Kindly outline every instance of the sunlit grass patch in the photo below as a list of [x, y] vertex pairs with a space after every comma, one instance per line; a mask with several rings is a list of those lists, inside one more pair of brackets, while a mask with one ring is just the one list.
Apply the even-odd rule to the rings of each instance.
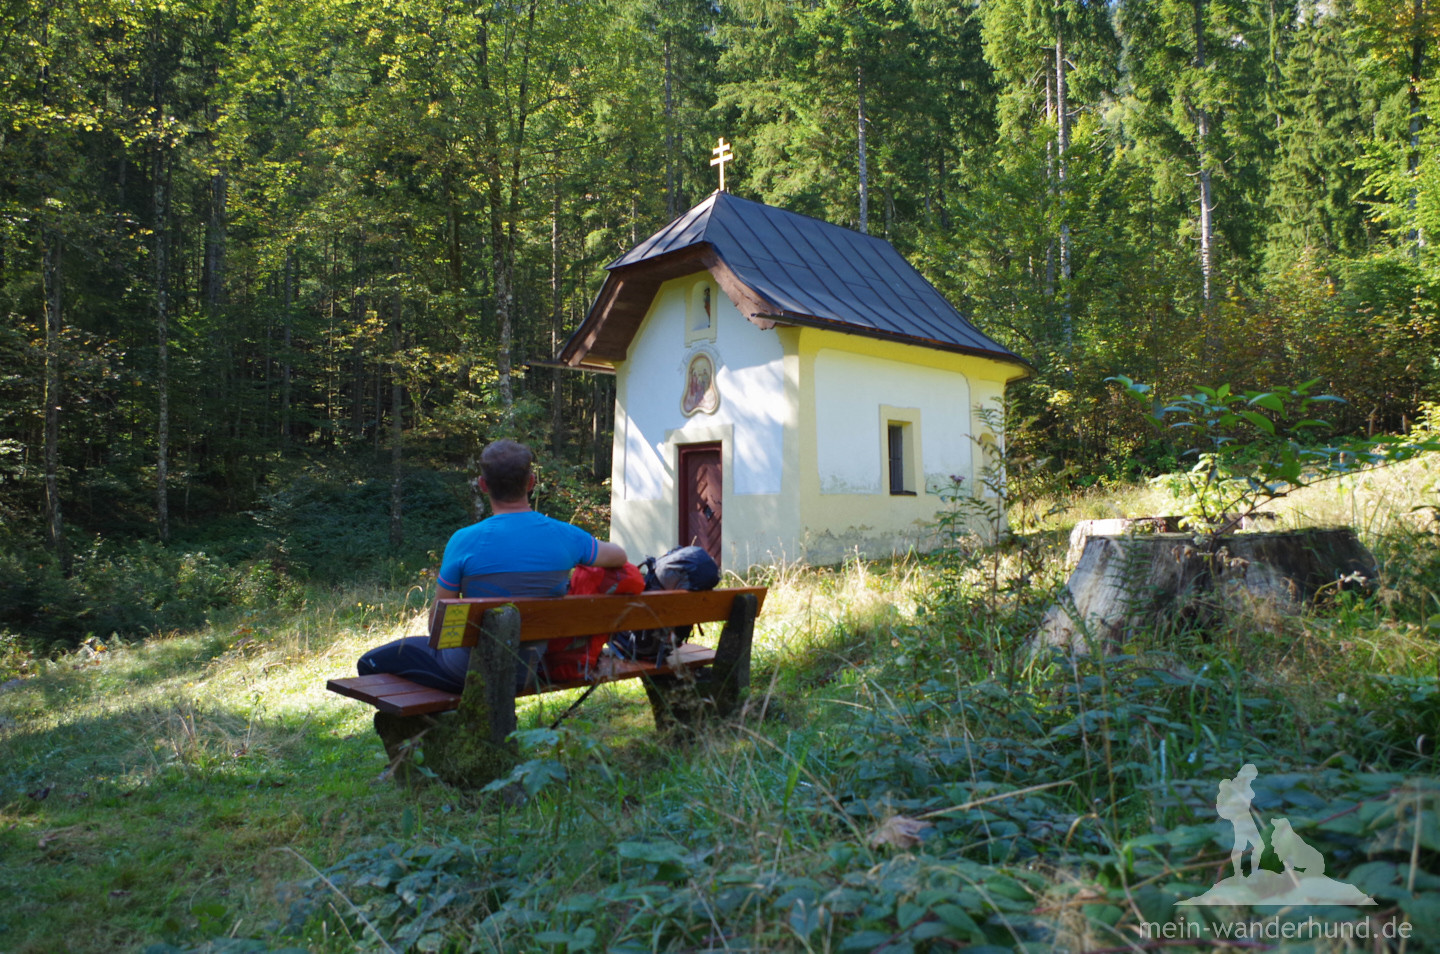
[[1137, 517], [1166, 515], [1174, 512], [1175, 502], [1172, 494], [1160, 484], [1143, 482], [1128, 484], [1099, 486], [1078, 489], [1073, 493], [1058, 497], [1045, 495], [1026, 502], [1011, 515], [1011, 526], [1067, 531], [1081, 520]]
[[1416, 527], [1428, 525], [1424, 514], [1415, 514], [1418, 509], [1440, 505], [1440, 454], [1430, 453], [1397, 464], [1373, 468], [1308, 487], [1276, 502], [1271, 508], [1286, 526], [1350, 526], [1369, 542], [1399, 526]]

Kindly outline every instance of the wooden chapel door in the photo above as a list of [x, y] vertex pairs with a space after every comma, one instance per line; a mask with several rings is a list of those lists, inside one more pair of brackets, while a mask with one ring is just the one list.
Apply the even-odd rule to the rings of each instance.
[[679, 545], [698, 545], [707, 551], [717, 564], [721, 564], [722, 528], [721, 514], [723, 494], [721, 456], [721, 445], [716, 443], [681, 446], [679, 450]]

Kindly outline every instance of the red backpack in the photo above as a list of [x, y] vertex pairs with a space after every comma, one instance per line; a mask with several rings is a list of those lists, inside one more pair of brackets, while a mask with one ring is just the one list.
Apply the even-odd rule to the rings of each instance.
[[[544, 659], [544, 668], [550, 682], [554, 683], [578, 681], [588, 678], [611, 634], [606, 633], [574, 638], [557, 638], [549, 641]], [[645, 591], [645, 579], [634, 564], [627, 563], [617, 568], [605, 568], [581, 565], [576, 567], [570, 579], [568, 593], [574, 595], [617, 594], [637, 594]]]

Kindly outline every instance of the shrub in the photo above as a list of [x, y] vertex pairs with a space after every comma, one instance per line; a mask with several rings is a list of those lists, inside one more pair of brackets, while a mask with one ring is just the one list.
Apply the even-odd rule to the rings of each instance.
[[396, 565], [418, 567], [434, 561], [429, 554], [442, 548], [452, 532], [475, 518], [470, 508], [471, 494], [461, 475], [415, 470], [404, 475], [402, 487], [404, 543], [398, 550], [390, 544], [390, 476], [330, 468], [309, 470], [269, 493], [253, 516], [271, 535], [271, 555], [282, 568], [304, 578], [338, 582], [370, 576], [387, 576]]
[[[13, 631], [18, 646], [43, 654], [74, 647], [90, 635], [105, 637], [113, 633], [129, 637], [201, 625], [210, 611], [240, 601], [248, 572], [224, 565], [201, 551], [179, 550], [151, 542], [116, 543], [97, 538], [74, 558], [71, 575], [66, 579], [57, 561], [47, 553], [21, 545], [0, 550], [0, 630]], [[261, 571], [277, 581], [269, 590], [269, 599], [281, 595], [274, 570]]]
[[1315, 380], [1293, 387], [1277, 387], [1262, 391], [1234, 392], [1229, 385], [1195, 388], [1193, 392], [1161, 400], [1151, 387], [1119, 375], [1105, 379], [1120, 384], [1126, 393], [1148, 409], [1147, 415], [1154, 427], [1180, 436], [1180, 443], [1189, 445], [1182, 455], [1197, 459], [1190, 469], [1164, 476], [1190, 524], [1214, 535], [1228, 533], [1264, 505], [1307, 486], [1348, 474], [1375, 464], [1399, 462], [1429, 451], [1440, 450], [1440, 443], [1417, 433], [1411, 440], [1381, 435], [1368, 439], [1351, 438], [1321, 445], [1313, 436], [1330, 425], [1311, 416], [1321, 404], [1344, 403], [1332, 395], [1311, 395]]

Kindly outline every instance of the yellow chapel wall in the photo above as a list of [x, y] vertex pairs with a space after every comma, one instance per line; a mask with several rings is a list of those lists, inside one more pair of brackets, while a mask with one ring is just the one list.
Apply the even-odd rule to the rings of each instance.
[[[611, 539], [624, 547], [632, 560], [663, 553], [679, 543], [678, 459], [682, 445], [719, 441], [722, 454], [722, 569], [742, 572], [751, 566], [797, 559], [801, 512], [796, 500], [798, 445], [794, 435], [799, 399], [798, 356], [777, 331], [763, 331], [744, 318], [706, 272], [663, 282], [630, 346], [626, 360], [617, 365], [615, 430], [613, 447]], [[689, 362], [702, 352], [714, 362], [718, 407], [686, 415], [682, 408]], [[695, 327], [703, 282], [710, 282], [712, 313], [709, 327]]]
[[[934, 522], [945, 504], [938, 492], [950, 486], [952, 476], [964, 478], [961, 486], [976, 493], [983, 452], [972, 436], [983, 437], [989, 430], [978, 408], [1002, 408], [1005, 383], [1021, 374], [1020, 367], [982, 358], [810, 328], [792, 329], [799, 381], [797, 425], [801, 556], [811, 564], [835, 563], [855, 554], [876, 558], [934, 547], [939, 541]], [[891, 495], [888, 485], [886, 431], [890, 421], [908, 426], [914, 446], [907, 449], [914, 475], [914, 496]]]

